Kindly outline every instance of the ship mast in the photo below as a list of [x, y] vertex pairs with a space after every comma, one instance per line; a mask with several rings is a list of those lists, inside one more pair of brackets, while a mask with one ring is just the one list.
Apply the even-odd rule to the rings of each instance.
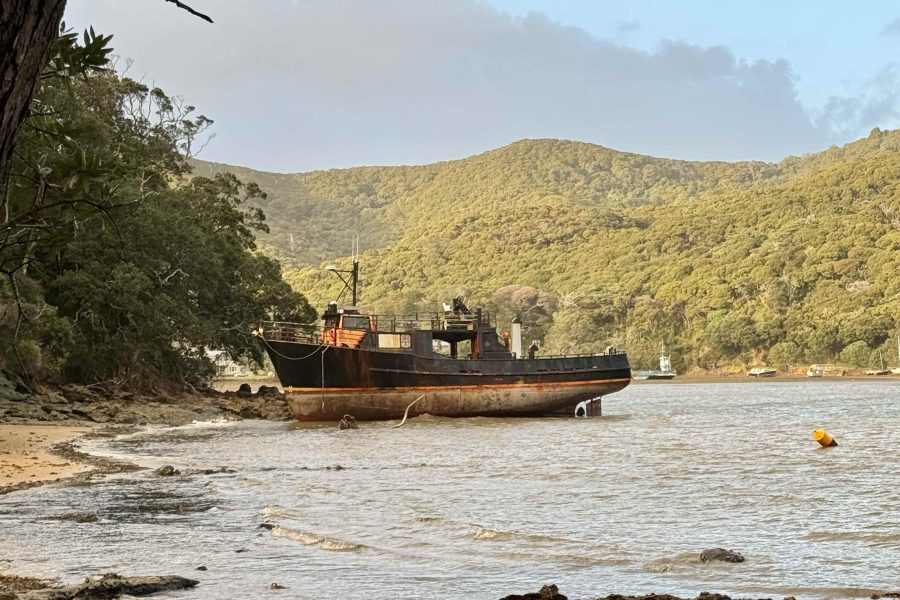
[[[344, 284], [344, 288], [339, 295], [338, 300], [345, 291], [350, 290], [352, 298], [352, 306], [356, 307], [358, 295], [359, 255], [359, 240], [358, 236], [354, 236], [351, 249], [352, 263], [352, 268], [348, 270], [337, 269], [336, 265], [327, 265], [326, 270], [333, 272], [339, 277]], [[344, 274], [350, 275], [350, 281], [345, 280]]]

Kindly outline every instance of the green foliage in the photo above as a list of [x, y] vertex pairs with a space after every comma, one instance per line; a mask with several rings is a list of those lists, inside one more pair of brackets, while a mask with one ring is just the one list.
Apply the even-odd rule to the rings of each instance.
[[840, 362], [859, 367], [870, 366], [871, 349], [866, 342], [860, 340], [847, 345], [840, 353]]
[[[341, 284], [319, 268], [322, 263], [346, 254], [352, 234], [362, 234], [362, 302], [372, 308], [435, 308], [463, 289], [471, 304], [482, 304], [511, 318], [512, 308], [499, 290], [529, 288], [545, 294], [550, 311], [525, 323], [544, 340], [546, 352], [601, 350], [609, 343], [628, 350], [637, 368], [652, 367], [664, 341], [677, 368], [710, 367], [732, 362], [797, 364], [836, 361], [843, 348], [859, 339], [877, 349], [900, 328], [900, 130], [875, 133], [844, 147], [775, 164], [674, 161], [618, 152], [594, 145], [554, 140], [527, 140], [471, 158], [417, 167], [363, 168], [280, 175], [235, 169], [241, 176], [259, 183], [269, 198], [258, 203], [269, 215], [273, 233], [259, 237], [261, 246], [290, 265], [286, 275], [295, 287], [309, 292], [316, 305], [336, 297]], [[197, 168], [214, 173], [227, 167], [203, 164]]]
[[789, 341], [781, 341], [774, 344], [769, 350], [766, 363], [779, 368], [785, 368], [793, 365], [802, 355], [797, 345]]
[[248, 201], [265, 197], [256, 184], [244, 184], [232, 175], [189, 178], [188, 155], [210, 120], [163, 92], [105, 70], [108, 38], [90, 32], [79, 47], [75, 35], [64, 34], [35, 95], [31, 115], [17, 141], [12, 186], [0, 243], [0, 260], [5, 278], [0, 285], [0, 366], [34, 379], [56, 378], [84, 382], [102, 381], [134, 388], [165, 382], [200, 381], [212, 374], [205, 348], [226, 349], [232, 357], [263, 360], [261, 349], [250, 334], [255, 324], [264, 319], [309, 320], [315, 315], [305, 299], [282, 280], [279, 263], [256, 251], [255, 233], [268, 231], [262, 211]]

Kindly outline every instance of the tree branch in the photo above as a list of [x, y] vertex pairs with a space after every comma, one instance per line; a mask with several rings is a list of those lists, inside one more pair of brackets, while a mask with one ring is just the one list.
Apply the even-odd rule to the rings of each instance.
[[210, 23], [213, 23], [213, 21], [210, 17], [195, 10], [189, 6], [177, 0], [164, 0], [174, 4], [179, 7], [200, 18]]

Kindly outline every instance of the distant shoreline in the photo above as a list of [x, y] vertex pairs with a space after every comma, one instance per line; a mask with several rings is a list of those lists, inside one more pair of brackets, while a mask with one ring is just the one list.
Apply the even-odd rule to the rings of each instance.
[[[796, 373], [778, 374], [773, 377], [751, 377], [744, 373], [726, 374], [711, 374], [700, 374], [678, 375], [673, 379], [646, 380], [632, 379], [631, 384], [644, 385], [656, 385], [670, 383], [675, 384], [736, 383], [777, 382], [832, 382], [849, 381], [858, 382], [862, 381], [869, 382], [881, 381], [888, 382], [900, 382], [900, 375], [868, 376], [860, 374], [841, 376], [815, 377], [808, 377], [803, 373]], [[246, 379], [225, 379], [217, 381], [213, 387], [220, 392], [234, 392], [243, 384], [249, 385], [252, 390], [256, 390], [260, 385], [273, 386], [282, 391], [281, 383], [276, 379], [250, 378]]]
[[861, 381], [870, 382], [880, 381], [891, 382], [900, 382], [900, 376], [896, 375], [871, 376], [856, 374], [842, 376], [808, 377], [804, 374], [789, 373], [783, 375], [779, 374], [772, 377], [754, 377], [743, 374], [701, 374], [679, 375], [670, 380], [632, 380], [632, 384], [689, 383], [743, 383], [766, 382], [821, 382], [826, 381], [830, 382], [851, 381], [857, 382]]

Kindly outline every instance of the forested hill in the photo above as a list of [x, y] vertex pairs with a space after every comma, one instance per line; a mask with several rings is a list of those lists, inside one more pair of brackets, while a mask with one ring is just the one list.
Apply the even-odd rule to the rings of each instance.
[[896, 361], [895, 337], [900, 327], [900, 131], [873, 131], [867, 138], [845, 146], [775, 164], [675, 161], [619, 152], [590, 144], [553, 140], [526, 140], [467, 159], [413, 167], [370, 167], [282, 175], [198, 162], [198, 174], [226, 169], [257, 183], [270, 195], [262, 204], [272, 233], [259, 240], [287, 265], [289, 281], [318, 305], [336, 296], [341, 283], [321, 268], [323, 260], [346, 265], [352, 234], [362, 236], [362, 305], [385, 311], [431, 310], [458, 293], [509, 316], [519, 312], [547, 351], [593, 351], [612, 343], [629, 351], [637, 367], [651, 366], [663, 341], [670, 348], [677, 368], [708, 367], [729, 363], [789, 365], [833, 360], [863, 366]]

